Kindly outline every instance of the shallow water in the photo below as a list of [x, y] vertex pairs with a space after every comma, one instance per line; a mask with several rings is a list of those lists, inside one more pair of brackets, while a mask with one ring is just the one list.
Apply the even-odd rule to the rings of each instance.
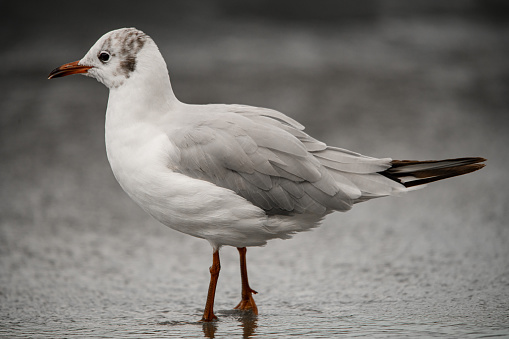
[[[199, 322], [207, 288], [210, 251], [206, 242], [185, 237], [150, 222], [140, 230], [123, 228], [111, 233], [94, 235], [91, 230], [71, 230], [72, 226], [58, 236], [26, 237], [18, 242], [17, 251], [1, 261], [10, 264], [10, 277], [3, 276], [2, 324], [0, 332], [8, 337], [171, 337], [292, 336], [329, 337], [334, 335], [404, 337], [474, 337], [507, 335], [507, 285], [509, 277], [505, 259], [495, 255], [506, 250], [488, 245], [498, 245], [494, 234], [481, 236], [477, 225], [446, 225], [445, 237], [435, 237], [433, 233], [441, 231], [430, 225], [412, 226], [402, 225], [400, 230], [382, 221], [381, 225], [367, 224], [362, 220], [346, 220], [351, 224], [336, 228], [334, 218], [329, 218], [321, 229], [311, 233], [301, 234], [291, 241], [274, 242], [265, 248], [249, 249], [248, 255], [251, 284], [260, 292], [256, 297], [260, 312], [258, 317], [230, 310], [239, 301], [240, 293], [236, 249], [224, 248], [222, 252], [222, 267], [216, 303], [217, 323], [205, 324]], [[459, 237], [453, 249], [448, 244], [462, 226], [469, 232], [479, 232], [477, 237]], [[486, 246], [476, 252], [474, 248], [480, 245]], [[129, 237], [138, 238], [135, 245]]]
[[484, 170], [434, 185], [399, 198], [380, 199], [356, 206], [351, 212], [330, 215], [319, 229], [297, 235], [290, 241], [272, 241], [266, 248], [248, 248], [248, 272], [260, 313], [257, 317], [231, 310], [241, 298], [237, 250], [228, 247], [221, 250], [222, 267], [216, 298], [217, 323], [199, 323], [206, 296], [212, 252], [207, 242], [180, 234], [155, 222], [131, 202], [115, 182], [105, 156], [103, 135], [107, 90], [91, 79], [72, 77], [46, 82], [45, 75], [59, 64], [80, 58], [99, 35], [114, 27], [99, 24], [90, 31], [75, 23], [67, 33], [54, 25], [29, 26], [10, 49], [0, 53], [1, 74], [0, 201], [0, 337], [18, 338], [263, 337], [442, 337], [471, 338], [509, 336], [509, 199], [506, 174], [509, 163], [508, 66], [507, 24], [470, 20], [414, 19], [407, 21], [387, 18], [377, 22], [339, 26], [303, 25], [252, 20], [245, 25], [234, 20], [170, 24], [144, 23], [166, 57], [177, 96], [187, 103], [234, 102], [277, 108], [305, 124], [310, 134], [329, 143], [374, 156], [407, 159], [447, 158], [458, 156], [484, 156], [490, 160]]

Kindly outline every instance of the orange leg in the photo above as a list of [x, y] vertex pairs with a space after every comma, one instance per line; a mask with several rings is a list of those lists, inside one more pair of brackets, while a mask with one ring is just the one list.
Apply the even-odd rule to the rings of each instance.
[[251, 289], [249, 285], [247, 272], [246, 259], [246, 253], [247, 251], [245, 247], [237, 248], [239, 252], [240, 258], [241, 277], [242, 283], [242, 297], [241, 302], [234, 308], [241, 310], [251, 310], [256, 316], [258, 313], [257, 307], [252, 295], [253, 294], [257, 294], [256, 290]]
[[219, 250], [216, 250], [213, 254], [213, 261], [212, 265], [209, 269], [211, 276], [207, 298], [204, 313], [201, 321], [208, 322], [218, 319], [214, 314], [213, 310], [215, 294], [218, 279], [220, 270]]

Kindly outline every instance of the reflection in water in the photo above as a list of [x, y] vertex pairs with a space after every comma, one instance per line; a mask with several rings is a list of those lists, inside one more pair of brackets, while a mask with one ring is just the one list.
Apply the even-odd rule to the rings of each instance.
[[251, 312], [242, 312], [239, 319], [243, 328], [243, 338], [249, 338], [253, 336], [257, 327], [257, 316], [255, 315]]
[[[225, 316], [235, 316], [240, 323], [243, 330], [242, 338], [251, 338], [255, 333], [257, 326], [257, 316], [251, 312], [233, 310], [231, 311], [226, 311], [220, 312]], [[218, 328], [219, 321], [214, 321], [212, 322], [204, 322], [202, 325], [203, 333], [206, 338], [215, 338], [215, 334]]]
[[215, 338], [215, 333], [217, 329], [217, 322], [215, 321], [211, 321], [213, 322], [203, 322], [203, 332], [205, 337], [208, 338]]

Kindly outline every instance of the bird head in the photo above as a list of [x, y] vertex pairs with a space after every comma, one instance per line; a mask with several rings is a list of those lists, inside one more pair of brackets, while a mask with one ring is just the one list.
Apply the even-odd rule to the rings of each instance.
[[98, 40], [81, 60], [65, 64], [55, 69], [49, 74], [48, 79], [56, 78], [74, 74], [81, 74], [95, 78], [109, 88], [115, 88], [124, 84], [140, 67], [140, 57], [143, 57], [143, 52], [155, 49], [159, 55], [157, 47], [150, 37], [141, 31], [134, 28], [122, 28], [107, 33]]

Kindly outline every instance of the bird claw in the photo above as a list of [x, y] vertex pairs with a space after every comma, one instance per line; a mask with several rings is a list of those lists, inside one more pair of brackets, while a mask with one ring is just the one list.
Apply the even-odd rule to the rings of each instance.
[[[243, 311], [247, 311], [251, 310], [255, 315], [258, 315], [258, 310], [255, 302], [251, 294], [248, 299], [242, 299], [240, 303], [235, 307], [233, 308], [235, 309]], [[258, 292], [252, 291], [253, 293], [257, 293]]]

